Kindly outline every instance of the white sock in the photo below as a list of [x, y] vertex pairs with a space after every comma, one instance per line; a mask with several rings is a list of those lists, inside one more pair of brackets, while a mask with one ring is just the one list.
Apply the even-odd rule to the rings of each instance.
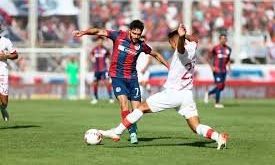
[[139, 86], [140, 90], [140, 94], [142, 99], [144, 98], [144, 90], [145, 90], [143, 86], [141, 85]]
[[[134, 111], [127, 115], [125, 119], [123, 120], [127, 120], [128, 123], [132, 124], [136, 122], [143, 116], [143, 112], [142, 111], [138, 109], [134, 109]], [[127, 126], [126, 126], [122, 123], [120, 123], [114, 130], [115, 134], [118, 134], [119, 135], [123, 133], [127, 128]]]
[[132, 112], [126, 116], [126, 118], [131, 124], [135, 123], [143, 116], [143, 112], [142, 111], [138, 109], [134, 109], [133, 112]]
[[213, 140], [218, 141], [219, 133], [215, 131], [210, 127], [206, 125], [200, 124], [199, 124], [196, 129], [197, 134], [198, 134], [202, 136]]
[[127, 128], [121, 123], [115, 128], [114, 129], [114, 133], [118, 135], [121, 135]]

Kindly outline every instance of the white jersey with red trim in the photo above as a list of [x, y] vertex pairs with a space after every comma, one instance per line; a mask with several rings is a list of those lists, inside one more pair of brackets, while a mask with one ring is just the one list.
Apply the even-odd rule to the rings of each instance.
[[193, 87], [193, 78], [196, 60], [196, 53], [197, 43], [193, 41], [191, 42], [190, 43], [187, 39], [185, 42], [185, 52], [184, 54], [180, 54], [176, 49], [175, 52], [174, 52], [168, 73], [168, 76], [164, 86], [167, 89], [173, 89], [177, 90], [188, 89], [192, 89]]
[[[3, 37], [0, 37], [0, 52], [9, 53], [14, 53], [16, 51], [13, 47], [13, 45], [11, 41], [7, 38]], [[7, 60], [0, 60], [0, 75], [5, 76], [9, 75], [8, 74], [8, 67]]]

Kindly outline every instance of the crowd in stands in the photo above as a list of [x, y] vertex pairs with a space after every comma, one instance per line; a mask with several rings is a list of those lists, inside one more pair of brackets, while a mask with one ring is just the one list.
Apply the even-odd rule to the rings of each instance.
[[[77, 10], [80, 10], [82, 0], [38, 0], [38, 16], [37, 47], [74, 47], [79, 45], [80, 41], [72, 37], [71, 31], [79, 28], [79, 16]], [[215, 36], [220, 32], [226, 32], [231, 36], [234, 29], [234, 6], [233, 1], [223, 0], [196, 0], [192, 2], [192, 30], [200, 39], [200, 54], [205, 55], [215, 42], [216, 44]], [[160, 42], [167, 41], [166, 35], [171, 29], [175, 29], [181, 20], [183, 20], [183, 12], [184, 1], [176, 0], [171, 1], [167, 0], [152, 1], [148, 0], [140, 0], [140, 4], [136, 7], [140, 12], [142, 20], [145, 22], [145, 29], [146, 39], [150, 42]], [[264, 46], [267, 55], [274, 54], [275, 15], [275, 2], [271, 0], [256, 1], [248, 0], [243, 0], [242, 23], [242, 30], [243, 34], [257, 33], [266, 37], [267, 41]], [[123, 0], [89, 0], [90, 25], [97, 27], [104, 27], [108, 29], [126, 29], [132, 18], [132, 10], [131, 1]], [[29, 0], [0, 0], [0, 21], [5, 24], [3, 33], [19, 46], [23, 45], [27, 48], [30, 40], [28, 29], [30, 28], [28, 14]], [[65, 8], [59, 6], [64, 6], [64, 2], [70, 5], [75, 11], [70, 10], [71, 14], [59, 12]], [[1, 4], [8, 4], [14, 7], [6, 7]], [[57, 11], [55, 13], [49, 11]], [[168, 54], [170, 52], [162, 52]]]

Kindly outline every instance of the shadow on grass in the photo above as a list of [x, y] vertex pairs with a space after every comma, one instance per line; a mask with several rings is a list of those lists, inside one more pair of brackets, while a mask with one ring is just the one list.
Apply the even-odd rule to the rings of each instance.
[[[136, 145], [131, 144], [127, 145], [111, 146], [104, 146], [107, 148], [122, 148], [139, 147], [154, 147], [161, 146], [159, 147], [166, 146], [184, 146], [199, 147], [212, 148], [216, 148], [216, 146], [208, 146], [208, 144], [217, 143], [214, 141], [195, 141], [197, 142], [183, 143], [167, 143], [147, 144], [144, 143], [140, 144], [140, 143]], [[152, 141], [156, 139], [175, 139], [174, 137], [161, 137], [159, 138], [139, 138], [139, 141]], [[187, 138], [181, 138], [184, 139], [189, 139]], [[177, 139], [179, 138], [175, 138]]]
[[143, 141], [146, 142], [155, 140], [164, 139], [187, 139], [189, 138], [179, 137], [181, 138], [177, 137], [155, 137], [147, 138], [143, 137], [145, 138], [138, 138], [139, 141]]
[[0, 127], [0, 129], [19, 129], [30, 128], [41, 127], [37, 125], [14, 125], [16, 126], [12, 126]]
[[226, 107], [224, 108], [233, 107], [238, 107], [245, 106], [240, 104], [241, 103], [227, 103], [223, 105]]

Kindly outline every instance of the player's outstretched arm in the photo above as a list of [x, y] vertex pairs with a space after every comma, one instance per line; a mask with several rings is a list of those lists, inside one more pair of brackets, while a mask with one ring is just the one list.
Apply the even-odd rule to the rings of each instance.
[[151, 51], [150, 55], [152, 56], [165, 66], [169, 69], [169, 63], [165, 60], [161, 54], [155, 51]]
[[184, 24], [180, 24], [178, 28], [179, 39], [178, 40], [177, 49], [180, 54], [184, 54], [185, 52], [185, 46], [186, 32], [186, 28], [182, 25]]
[[90, 29], [79, 31], [81, 30], [76, 30], [72, 32], [73, 36], [76, 37], [82, 37], [84, 35], [94, 35], [103, 36], [107, 37], [108, 33], [107, 30], [103, 29], [95, 28], [88, 28]]

